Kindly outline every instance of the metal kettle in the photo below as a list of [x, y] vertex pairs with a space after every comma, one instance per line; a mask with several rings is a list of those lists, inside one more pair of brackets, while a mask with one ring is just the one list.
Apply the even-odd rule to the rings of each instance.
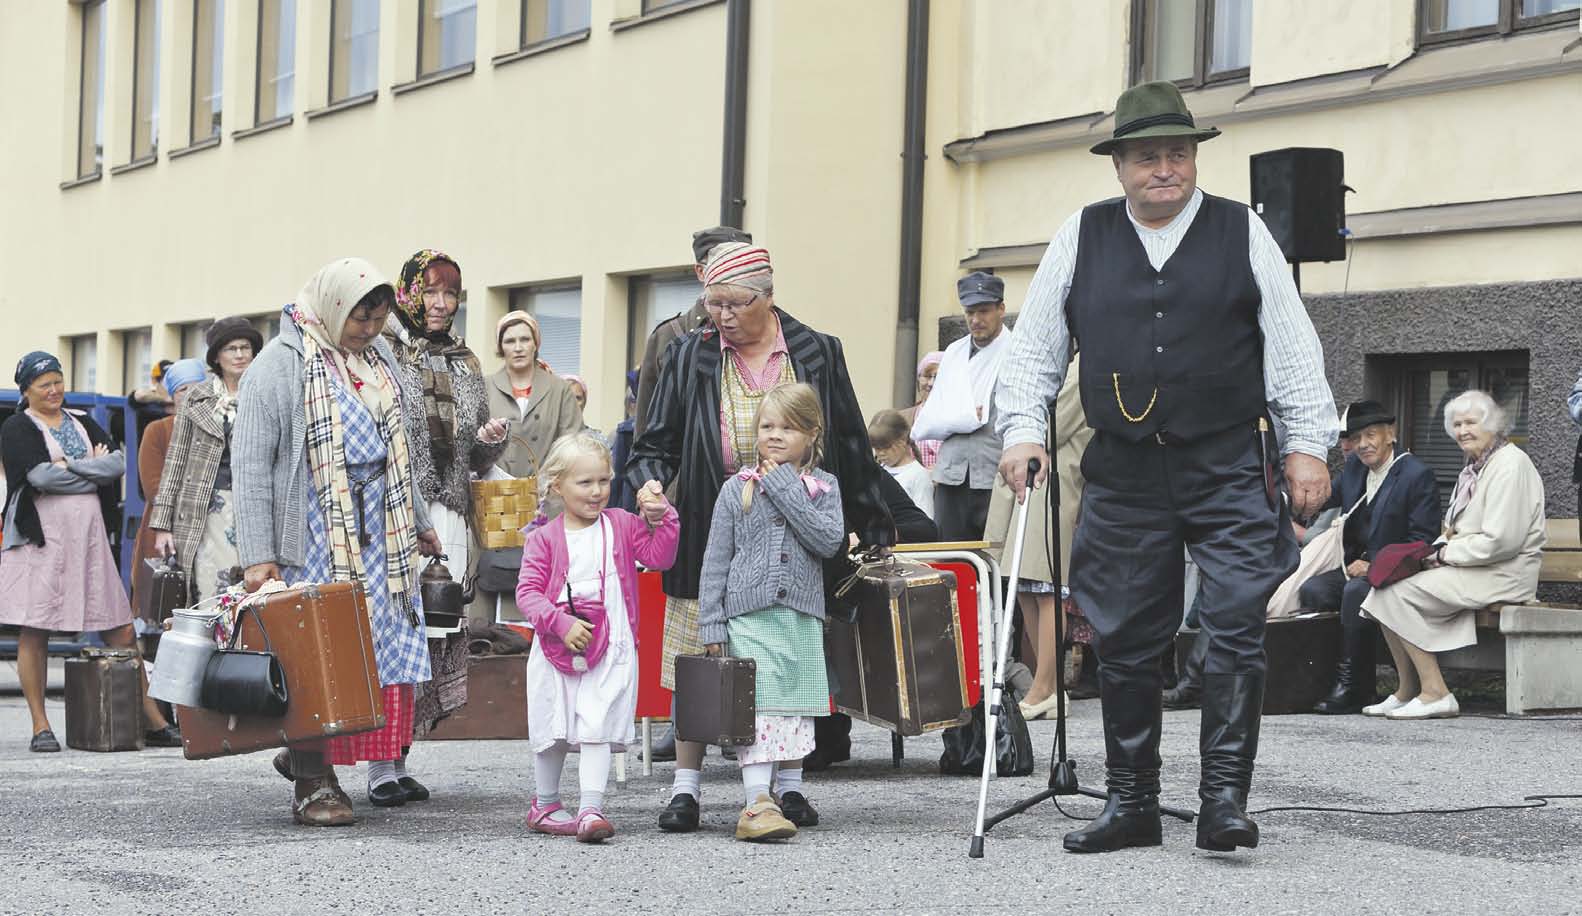
[[432, 558], [420, 575], [420, 589], [425, 621], [431, 627], [456, 627], [465, 613], [465, 599], [462, 584], [454, 580], [449, 570], [441, 561], [449, 558], [443, 554]]

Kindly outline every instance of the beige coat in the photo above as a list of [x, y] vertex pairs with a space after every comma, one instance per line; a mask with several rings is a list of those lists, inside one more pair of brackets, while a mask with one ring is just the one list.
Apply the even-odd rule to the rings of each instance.
[[[1093, 434], [1085, 419], [1077, 383], [1080, 356], [1071, 362], [1055, 405], [1056, 448], [1053, 459], [1060, 486], [1060, 557], [1062, 581], [1069, 584], [1070, 554], [1085, 481], [1080, 470], [1081, 458]], [[1014, 539], [1018, 509], [1009, 488], [996, 477], [983, 539], [1000, 546], [991, 551], [1001, 565], [1003, 575], [1009, 575], [1010, 547]], [[1029, 511], [1027, 538], [1020, 578], [1046, 582], [1053, 582], [1044, 535], [1048, 525], [1048, 492], [1040, 488]]]
[[1545, 537], [1544, 488], [1539, 474], [1527, 454], [1513, 444], [1496, 451], [1480, 473], [1474, 494], [1444, 546], [1444, 567], [1428, 570], [1370, 593], [1363, 603], [1363, 611], [1417, 647], [1434, 653], [1476, 644], [1474, 611], [1490, 605], [1531, 601], [1535, 598]]
[[490, 376], [487, 388], [489, 416], [512, 420], [508, 446], [496, 463], [506, 472], [515, 477], [534, 475], [556, 438], [585, 428], [583, 417], [570, 387], [564, 380], [539, 366], [534, 374], [531, 394], [525, 412], [517, 405], [506, 370], [502, 369]]

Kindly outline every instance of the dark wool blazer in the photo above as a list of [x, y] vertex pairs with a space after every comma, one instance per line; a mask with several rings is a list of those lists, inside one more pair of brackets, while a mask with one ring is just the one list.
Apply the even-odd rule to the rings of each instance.
[[[682, 527], [676, 564], [663, 575], [664, 592], [670, 597], [695, 598], [716, 499], [726, 478], [720, 432], [722, 362], [719, 333], [711, 328], [673, 340], [664, 354], [645, 426], [635, 442], [624, 473], [635, 489], [651, 478], [668, 487], [674, 479], [679, 483], [676, 501]], [[864, 419], [849, 377], [839, 339], [814, 331], [780, 309], [776, 309], [797, 380], [811, 385], [819, 394], [826, 427], [822, 468], [839, 479], [846, 528], [857, 533], [862, 544], [889, 546], [895, 544], [895, 526], [880, 490], [880, 477], [888, 475], [873, 458]]]
[[[1390, 468], [1367, 513], [1367, 530], [1362, 538], [1366, 545], [1365, 558], [1371, 560], [1386, 545], [1420, 540], [1431, 544], [1441, 533], [1441, 516], [1435, 473], [1425, 462], [1409, 452], [1401, 454]], [[1343, 511], [1350, 510], [1365, 493], [1368, 469], [1354, 454], [1343, 467], [1326, 508], [1337, 506]]]

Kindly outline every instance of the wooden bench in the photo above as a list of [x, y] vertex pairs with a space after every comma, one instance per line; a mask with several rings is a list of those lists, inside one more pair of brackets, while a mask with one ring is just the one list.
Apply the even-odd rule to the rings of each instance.
[[[1539, 711], [1582, 708], [1582, 604], [1556, 604], [1537, 601], [1519, 605], [1495, 605], [1475, 611], [1478, 644], [1440, 654], [1441, 667], [1453, 670], [1483, 670], [1505, 672], [1507, 713], [1519, 715]], [[1582, 584], [1582, 542], [1576, 518], [1548, 519], [1540, 575], [1540, 585]]]

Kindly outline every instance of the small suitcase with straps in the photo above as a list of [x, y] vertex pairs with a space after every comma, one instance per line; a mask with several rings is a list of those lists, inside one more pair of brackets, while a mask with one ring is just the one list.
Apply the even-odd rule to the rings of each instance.
[[754, 659], [724, 656], [678, 655], [675, 664], [675, 731], [678, 739], [716, 745], [752, 745], [756, 739], [756, 663]]

